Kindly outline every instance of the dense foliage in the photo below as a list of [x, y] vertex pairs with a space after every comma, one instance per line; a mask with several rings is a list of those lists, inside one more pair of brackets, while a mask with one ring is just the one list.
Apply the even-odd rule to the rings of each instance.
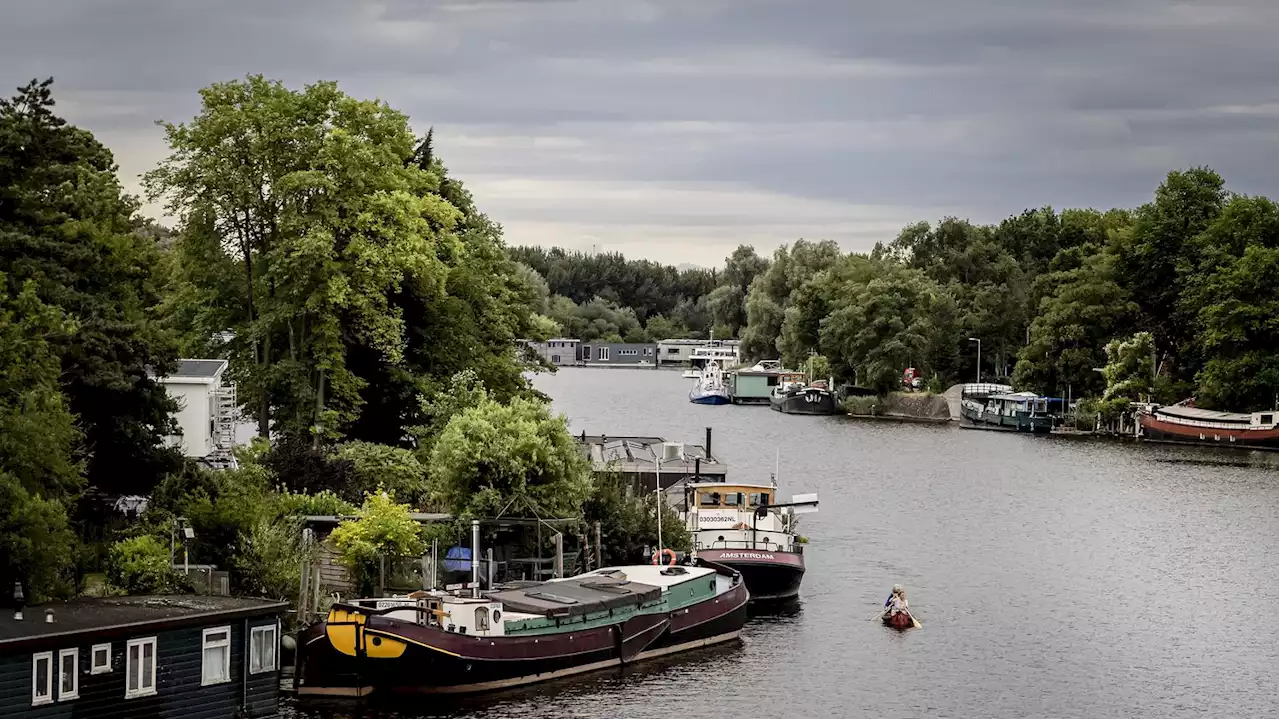
[[[1246, 411], [1275, 407], [1277, 399], [1277, 205], [1272, 199], [1229, 194], [1221, 177], [1205, 167], [1169, 173], [1149, 203], [1133, 210], [1031, 209], [990, 226], [952, 217], [907, 225], [896, 238], [865, 254], [844, 254], [834, 242], [801, 240], [776, 250], [771, 260], [763, 260], [750, 248], [738, 247], [714, 277], [716, 287], [700, 297], [681, 296], [681, 302], [705, 305], [719, 337], [736, 335], [748, 360], [780, 358], [790, 366], [804, 367], [812, 356], [825, 358], [835, 378], [886, 392], [899, 386], [904, 369], [914, 367], [935, 389], [979, 376], [1056, 396], [1152, 398], [1167, 403], [1194, 396], [1199, 406]], [[549, 315], [569, 337], [653, 340], [681, 335], [660, 314], [639, 325], [653, 306], [649, 300], [629, 293], [636, 274], [623, 274], [619, 285], [601, 266], [622, 266], [620, 258], [599, 261], [590, 256], [523, 248], [512, 251], [534, 270], [556, 273], [551, 292], [590, 301], [556, 312], [554, 295]], [[1133, 341], [1152, 348], [1150, 377], [1137, 383]], [[1124, 378], [1102, 369], [1117, 352], [1126, 356]], [[647, 263], [632, 263], [633, 271], [669, 277]]]

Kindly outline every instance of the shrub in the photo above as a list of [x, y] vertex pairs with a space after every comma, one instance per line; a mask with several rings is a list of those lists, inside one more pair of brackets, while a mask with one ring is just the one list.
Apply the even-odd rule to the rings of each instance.
[[114, 587], [128, 594], [146, 594], [167, 593], [179, 590], [185, 582], [171, 568], [168, 548], [152, 535], [141, 535], [114, 543], [109, 551], [106, 568], [108, 582]]
[[880, 397], [874, 396], [852, 396], [845, 399], [843, 406], [846, 412], [853, 415], [872, 416], [881, 416], [884, 412], [884, 402]]
[[368, 495], [355, 520], [342, 522], [329, 537], [341, 554], [343, 563], [348, 569], [360, 592], [366, 596], [372, 593], [379, 555], [396, 557], [421, 556], [424, 550], [421, 527], [411, 516], [408, 505], [398, 504], [386, 491]]
[[323, 490], [313, 494], [295, 493], [282, 488], [277, 500], [278, 514], [283, 517], [330, 516], [347, 516], [356, 514], [357, 508], [330, 490]]

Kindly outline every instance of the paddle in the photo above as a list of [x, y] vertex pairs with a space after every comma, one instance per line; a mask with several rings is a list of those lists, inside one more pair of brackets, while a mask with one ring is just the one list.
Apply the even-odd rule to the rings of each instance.
[[922, 624], [913, 616], [915, 615], [911, 615], [912, 621], [915, 628], [922, 628]]

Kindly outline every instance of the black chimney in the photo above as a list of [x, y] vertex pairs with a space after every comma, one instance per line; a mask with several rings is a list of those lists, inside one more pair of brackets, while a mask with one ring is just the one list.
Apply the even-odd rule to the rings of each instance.
[[695, 482], [700, 479], [700, 468], [701, 458], [695, 457], [694, 478]]
[[709, 462], [712, 460], [712, 427], [706, 427], [705, 451], [705, 455]]
[[25, 603], [25, 596], [23, 591], [22, 582], [19, 580], [15, 580], [13, 593], [14, 607], [15, 610], [14, 619], [19, 621], [23, 620], [23, 611]]

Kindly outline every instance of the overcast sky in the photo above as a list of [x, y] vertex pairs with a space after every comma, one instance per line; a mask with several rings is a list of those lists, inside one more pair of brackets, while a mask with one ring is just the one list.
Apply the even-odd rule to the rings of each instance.
[[718, 264], [740, 242], [765, 252], [797, 238], [833, 239], [849, 250], [866, 250], [913, 221], [953, 214], [991, 223], [1030, 206], [1134, 206], [1146, 200], [1167, 170], [1205, 163], [1222, 173], [1233, 190], [1276, 197], [1277, 178], [1277, 0], [932, 0], [901, 2], [858, 0], [460, 0], [434, 3], [428, 0], [6, 0], [0, 10], [0, 78], [8, 88], [52, 74], [61, 112], [114, 149], [126, 188], [138, 193], [138, 177], [167, 150], [154, 120], [184, 121], [196, 113], [200, 86], [257, 71], [295, 86], [328, 78], [357, 97], [378, 97], [410, 115], [420, 133], [435, 125], [438, 152], [490, 216], [504, 224], [508, 243], [606, 249], [672, 263]]

